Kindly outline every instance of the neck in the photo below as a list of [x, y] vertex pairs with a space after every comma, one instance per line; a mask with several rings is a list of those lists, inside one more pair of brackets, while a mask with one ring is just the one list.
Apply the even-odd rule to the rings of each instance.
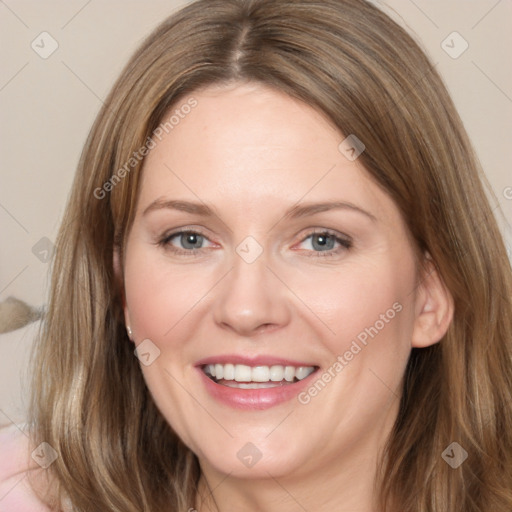
[[223, 478], [202, 475], [199, 485], [198, 501], [196, 506], [197, 512], [228, 512], [234, 510], [241, 512], [290, 512], [305, 511], [326, 512], [334, 510], [338, 512], [374, 512], [374, 491], [375, 463], [365, 460], [349, 470], [345, 467], [333, 468], [328, 472], [324, 470], [310, 475], [307, 481], [303, 478], [283, 477], [276, 478], [269, 474], [269, 478], [256, 480], [239, 479], [224, 475]]

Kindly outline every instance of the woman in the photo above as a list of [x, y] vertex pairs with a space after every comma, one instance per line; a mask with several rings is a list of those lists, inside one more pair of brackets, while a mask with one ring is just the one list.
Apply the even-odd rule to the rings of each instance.
[[45, 469], [30, 471], [28, 480], [48, 509], [137, 511], [326, 510], [349, 511], [509, 511], [512, 507], [511, 311], [512, 275], [506, 252], [481, 182], [483, 177], [465, 131], [438, 74], [412, 39], [376, 7], [363, 1], [206, 0], [194, 2], [162, 23], [141, 46], [119, 77], [93, 127], [81, 159], [57, 244], [50, 301], [36, 356], [30, 428], [32, 459]]

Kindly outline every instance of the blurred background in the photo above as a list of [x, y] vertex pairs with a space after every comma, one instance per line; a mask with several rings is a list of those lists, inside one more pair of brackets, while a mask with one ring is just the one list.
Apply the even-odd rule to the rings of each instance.
[[[2, 65], [0, 69], [0, 316], [7, 311], [12, 296], [32, 306], [26, 313], [34, 316], [45, 305], [48, 288], [48, 269], [54, 242], [81, 150], [94, 119], [113, 82], [132, 53], [150, 31], [167, 16], [188, 2], [176, 0], [48, 0], [44, 2], [23, 0], [0, 0], [0, 49]], [[408, 30], [425, 50], [445, 80], [476, 149], [494, 193], [490, 200], [509, 249], [512, 245], [512, 143], [512, 68], [509, 61], [512, 44], [512, 2], [504, 0], [389, 0], [374, 2]], [[28, 359], [39, 321], [18, 329], [12, 317], [12, 331], [0, 335], [0, 424], [23, 421], [26, 411]]]

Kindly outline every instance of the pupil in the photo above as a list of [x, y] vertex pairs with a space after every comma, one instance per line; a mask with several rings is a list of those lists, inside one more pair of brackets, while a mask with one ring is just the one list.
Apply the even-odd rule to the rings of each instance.
[[[196, 247], [193, 247], [198, 241], [199, 235], [191, 233], [187, 234], [185, 237], [184, 247], [193, 249]], [[192, 247], [189, 247], [190, 244]]]
[[[334, 244], [334, 240], [331, 235], [325, 234], [319, 234], [321, 235], [316, 235], [313, 239], [313, 248], [323, 250], [328, 249], [332, 249]], [[328, 243], [329, 238], [331, 241], [331, 243]]]

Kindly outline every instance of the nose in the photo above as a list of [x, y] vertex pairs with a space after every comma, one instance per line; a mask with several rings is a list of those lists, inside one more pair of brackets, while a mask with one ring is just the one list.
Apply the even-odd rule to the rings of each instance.
[[265, 252], [252, 263], [248, 263], [236, 254], [234, 256], [232, 269], [219, 284], [214, 306], [214, 317], [216, 324], [222, 328], [233, 332], [240, 336], [250, 337], [265, 332], [273, 331], [286, 325], [290, 319], [290, 303], [286, 287], [281, 280], [276, 277], [276, 271], [270, 270]]

